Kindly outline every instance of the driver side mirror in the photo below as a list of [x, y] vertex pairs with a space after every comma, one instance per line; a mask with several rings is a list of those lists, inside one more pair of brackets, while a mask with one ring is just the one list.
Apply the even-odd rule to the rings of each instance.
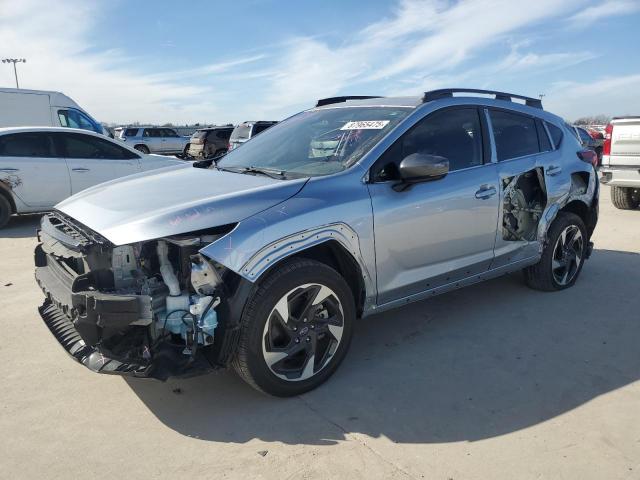
[[400, 183], [393, 186], [394, 190], [399, 191], [404, 191], [414, 184], [443, 178], [449, 171], [449, 160], [445, 157], [434, 155], [419, 153], [413, 153], [404, 158], [400, 163], [399, 168]]

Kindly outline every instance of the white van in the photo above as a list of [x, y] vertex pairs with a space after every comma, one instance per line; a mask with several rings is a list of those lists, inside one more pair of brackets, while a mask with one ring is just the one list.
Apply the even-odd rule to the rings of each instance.
[[78, 128], [105, 134], [103, 127], [76, 103], [72, 99], [60, 92], [31, 90], [8, 88], [0, 88], [0, 127], [33, 126], [65, 127]]

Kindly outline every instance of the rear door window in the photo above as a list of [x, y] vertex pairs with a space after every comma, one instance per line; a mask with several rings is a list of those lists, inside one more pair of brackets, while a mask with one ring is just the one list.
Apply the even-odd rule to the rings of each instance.
[[63, 150], [67, 158], [92, 159], [124, 160], [138, 158], [134, 153], [107, 140], [87, 135], [75, 134], [57, 134], [57, 137], [62, 143]]
[[534, 118], [519, 114], [500, 110], [490, 110], [490, 115], [497, 153], [498, 161], [502, 161], [522, 157], [540, 152], [536, 127]]
[[160, 137], [160, 134], [159, 129], [151, 128], [149, 128], [144, 130], [143, 135], [145, 137], [149, 137], [153, 138]]
[[11, 134], [0, 137], [0, 157], [36, 157], [40, 158], [45, 157], [56, 157], [51, 138], [48, 134], [33, 132], [28, 133], [21, 133]]

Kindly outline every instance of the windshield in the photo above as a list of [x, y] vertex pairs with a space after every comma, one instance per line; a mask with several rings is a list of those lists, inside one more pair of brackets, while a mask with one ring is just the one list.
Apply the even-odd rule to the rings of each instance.
[[406, 107], [344, 107], [306, 111], [270, 128], [235, 150], [228, 153], [217, 165], [221, 168], [239, 169], [246, 168], [258, 168], [274, 170], [293, 176], [314, 176], [331, 174], [344, 170], [356, 162], [393, 128], [413, 110]]

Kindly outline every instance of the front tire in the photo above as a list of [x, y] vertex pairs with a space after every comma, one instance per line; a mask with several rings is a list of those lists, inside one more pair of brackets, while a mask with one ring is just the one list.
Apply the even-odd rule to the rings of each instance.
[[291, 259], [277, 267], [255, 286], [243, 313], [239, 345], [233, 364], [235, 369], [244, 380], [258, 390], [271, 395], [284, 397], [302, 394], [320, 385], [333, 374], [345, 356], [351, 339], [354, 320], [356, 316], [353, 294], [343, 277], [330, 267], [317, 261], [305, 259]]
[[640, 204], [640, 190], [628, 187], [611, 186], [611, 199], [614, 206], [619, 209], [630, 210], [636, 209]]
[[526, 283], [531, 288], [543, 291], [555, 291], [569, 288], [576, 282], [585, 261], [588, 247], [588, 238], [585, 225], [581, 218], [575, 214], [567, 212], [559, 212], [549, 229], [547, 235], [548, 241], [539, 262], [523, 270]]

